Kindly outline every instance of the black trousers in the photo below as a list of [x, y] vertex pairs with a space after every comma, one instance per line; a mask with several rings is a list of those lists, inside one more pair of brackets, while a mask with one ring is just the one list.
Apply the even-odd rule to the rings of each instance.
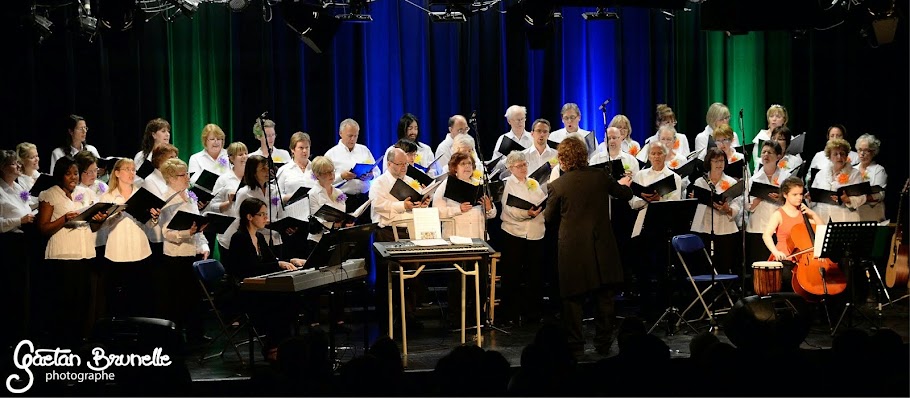
[[50, 282], [50, 287], [47, 291], [52, 298], [48, 304], [52, 314], [52, 320], [49, 324], [51, 340], [58, 344], [70, 346], [75, 348], [74, 344], [79, 344], [81, 339], [89, 337], [96, 319], [95, 290], [97, 283], [93, 281], [94, 259], [80, 259], [78, 260], [47, 260], [48, 270], [47, 277]]
[[510, 321], [517, 321], [519, 316], [531, 320], [540, 318], [541, 314], [543, 290], [542, 278], [543, 270], [543, 251], [542, 240], [530, 240], [514, 236], [504, 232], [502, 236], [502, 258], [497, 267], [497, 272], [503, 282], [499, 290], [501, 299], [499, 309], [501, 320]]
[[30, 266], [29, 251], [22, 249], [28, 246], [26, 234], [9, 232], [0, 234], [0, 246], [7, 248], [19, 248], [6, 251], [4, 279], [4, 303], [7, 303], [7, 321], [9, 322], [6, 335], [10, 340], [4, 342], [4, 348], [8, 345], [14, 346], [28, 335], [28, 329], [30, 324], [31, 302], [29, 287], [30, 281]]
[[192, 264], [196, 260], [196, 256], [174, 257], [165, 255], [162, 263], [156, 266], [157, 270], [157, 287], [158, 312], [161, 318], [172, 320], [176, 323], [178, 328], [186, 329], [187, 338], [193, 339], [203, 335], [201, 290]]
[[566, 297], [562, 297], [563, 309], [563, 322], [569, 338], [569, 347], [575, 352], [583, 351], [585, 342], [583, 331], [582, 322], [584, 315], [584, 304], [587, 299], [591, 299], [594, 303], [595, 307], [594, 319], [595, 331], [594, 344], [595, 348], [607, 349], [612, 343], [615, 324], [615, 311], [614, 302], [615, 288], [604, 285], [597, 289], [581, 295]]

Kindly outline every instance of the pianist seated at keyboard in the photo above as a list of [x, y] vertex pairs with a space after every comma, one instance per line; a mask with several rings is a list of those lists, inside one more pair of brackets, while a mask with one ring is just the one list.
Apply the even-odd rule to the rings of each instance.
[[[305, 260], [293, 258], [288, 261], [279, 260], [268, 245], [264, 236], [258, 231], [264, 228], [268, 220], [268, 212], [265, 202], [257, 198], [247, 198], [239, 205], [239, 229], [231, 236], [229, 257], [225, 263], [228, 272], [237, 283], [248, 277], [256, 276], [282, 270], [294, 270], [304, 265]], [[286, 298], [264, 294], [253, 294], [243, 297], [256, 329], [265, 334], [263, 341], [263, 356], [270, 361], [274, 361], [277, 356], [277, 347], [285, 339], [291, 336], [291, 329], [295, 318], [296, 308], [287, 304]]]

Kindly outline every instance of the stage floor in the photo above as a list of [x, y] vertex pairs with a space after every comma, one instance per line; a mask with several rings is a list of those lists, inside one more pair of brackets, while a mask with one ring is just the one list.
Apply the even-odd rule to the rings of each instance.
[[[408, 334], [409, 354], [406, 359], [406, 372], [421, 372], [432, 371], [438, 360], [460, 344], [460, 330], [444, 327], [439, 307], [431, 306], [419, 310], [418, 317], [424, 324], [422, 328], [409, 327]], [[252, 375], [269, 371], [269, 364], [264, 361], [259, 353], [259, 345], [255, 344], [255, 364], [253, 368], [241, 363], [234, 352], [230, 349], [221, 357], [210, 359], [201, 364], [195, 360], [188, 360], [187, 364], [194, 382], [206, 383], [249, 380]], [[910, 342], [910, 309], [906, 298], [884, 307], [878, 317], [875, 302], [856, 307], [863, 313], [852, 315], [852, 326], [869, 331], [877, 327], [891, 328], [900, 335], [905, 343]], [[488, 329], [482, 330], [482, 348], [501, 352], [513, 367], [519, 366], [522, 349], [533, 340], [541, 323], [533, 323], [504, 328], [503, 331]], [[335, 333], [336, 365], [340, 365], [364, 353], [363, 312], [355, 308], [350, 318], [355, 320], [349, 324], [352, 330], [348, 333]], [[824, 350], [832, 348], [831, 328], [821, 312], [816, 310], [816, 316], [811, 320], [809, 333], [800, 347], [806, 350]], [[652, 331], [667, 344], [673, 357], [684, 358], [689, 356], [689, 342], [697, 333], [684, 326], [675, 333], [669, 335], [665, 323], [661, 323]], [[588, 341], [584, 356], [578, 359], [580, 363], [595, 362], [605, 357], [595, 352], [591, 342], [594, 332], [593, 324], [585, 321], [585, 332]], [[375, 311], [371, 306], [366, 312], [368, 320], [366, 327], [370, 342], [374, 342], [379, 335]], [[617, 300], [617, 312], [620, 317], [637, 314], [637, 307]], [[699, 332], [707, 331], [709, 326], [706, 320], [692, 323]], [[720, 328], [717, 335], [721, 341], [731, 343], [724, 329]], [[474, 330], [467, 330], [467, 344], [474, 344]], [[396, 323], [396, 342], [401, 346], [400, 326]], [[240, 347], [245, 362], [248, 357], [248, 349], [246, 345]], [[831, 312], [832, 323], [836, 325], [840, 312]], [[614, 342], [609, 356], [617, 355], [619, 349]], [[217, 333], [212, 323], [207, 334], [214, 337]], [[837, 331], [850, 327], [847, 318]], [[194, 351], [196, 358], [203, 350], [198, 346]]]

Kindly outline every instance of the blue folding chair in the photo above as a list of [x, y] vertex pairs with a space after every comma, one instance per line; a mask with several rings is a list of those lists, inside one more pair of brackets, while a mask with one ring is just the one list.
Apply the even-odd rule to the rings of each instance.
[[[700, 320], [707, 317], [712, 325], [717, 325], [714, 315], [726, 313], [733, 307], [734, 303], [728, 292], [728, 287], [740, 278], [736, 274], [718, 274], [702, 241], [696, 234], [685, 234], [672, 237], [671, 243], [687, 275], [686, 280], [690, 282], [696, 296], [680, 315], [681, 320], [677, 322], [677, 328], [684, 317], [686, 313], [700, 302], [704, 310], [704, 314], [695, 320]], [[702, 272], [693, 274], [692, 269], [696, 264], [688, 264], [683, 256], [696, 256], [699, 252], [703, 254], [707, 264], [706, 273]], [[716, 285], [723, 289], [723, 294], [716, 295], [709, 306], [705, 299], [705, 295], [715, 287]], [[715, 302], [725, 296], [730, 306], [721, 310], [712, 311]], [[700, 288], [699, 284], [703, 286], [707, 284], [706, 288]]]
[[[208, 343], [207, 348], [201, 355], [199, 361], [201, 363], [214, 357], [223, 356], [226, 346], [230, 343], [242, 364], [244, 362], [238, 347], [249, 342], [245, 340], [237, 343], [234, 342], [235, 335], [246, 325], [252, 328], [247, 314], [242, 312], [233, 318], [230, 323], [225, 323], [221, 308], [216, 302], [213, 291], [216, 284], [223, 279], [226, 273], [224, 267], [218, 260], [212, 259], [193, 262], [193, 265], [198, 281], [207, 301], [216, 317], [221, 330], [219, 334]], [[221, 350], [217, 353], [210, 355], [206, 355], [210, 347], [223, 338], [224, 338]], [[228, 325], [236, 322], [240, 325], [236, 330], [229, 332]], [[258, 333], [254, 331], [252, 335], [258, 337]]]

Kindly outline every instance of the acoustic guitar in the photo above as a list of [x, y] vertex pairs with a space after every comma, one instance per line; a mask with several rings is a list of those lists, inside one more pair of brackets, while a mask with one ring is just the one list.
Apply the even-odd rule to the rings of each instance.
[[906, 194], [910, 185], [910, 178], [908, 178], [902, 190], [898, 204], [897, 221], [897, 225], [892, 238], [888, 263], [886, 270], [886, 283], [887, 287], [892, 288], [896, 286], [908, 284], [908, 279], [910, 279], [910, 267], [908, 267], [908, 247], [907, 243], [903, 241], [902, 232], [902, 205]]

